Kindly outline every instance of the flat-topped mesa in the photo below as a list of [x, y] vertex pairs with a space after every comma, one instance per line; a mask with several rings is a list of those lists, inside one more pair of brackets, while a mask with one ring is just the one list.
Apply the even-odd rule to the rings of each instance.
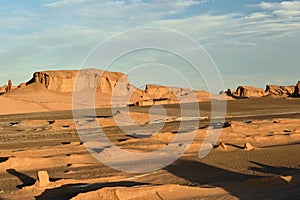
[[[127, 75], [117, 72], [110, 72], [101, 70], [93, 69], [86, 69], [88, 70], [81, 71], [80, 78], [83, 83], [83, 87], [93, 86], [95, 83], [95, 78], [101, 74], [97, 87], [97, 92], [112, 93], [115, 88], [118, 82], [118, 93], [127, 93], [130, 87], [129, 81]], [[52, 70], [54, 71], [49, 71], [35, 72], [32, 79], [26, 85], [33, 83], [40, 83], [50, 90], [61, 92], [72, 92], [76, 81], [79, 70]], [[76, 89], [81, 89], [80, 87]], [[122, 94], [125, 95], [127, 94]]]
[[251, 86], [239, 86], [236, 91], [233, 95], [233, 97], [240, 98], [238, 97], [245, 98], [257, 98], [261, 97], [266, 96], [265, 90], [262, 88], [258, 88]]

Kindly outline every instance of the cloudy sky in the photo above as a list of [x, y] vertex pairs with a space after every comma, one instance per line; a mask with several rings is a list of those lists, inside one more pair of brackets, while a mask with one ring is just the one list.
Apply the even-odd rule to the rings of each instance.
[[[83, 61], [95, 46], [113, 35], [136, 28], [157, 27], [173, 29], [189, 36], [194, 39], [205, 48], [217, 65], [222, 75], [226, 87], [234, 88], [238, 85], [252, 85], [263, 88], [266, 83], [285, 85], [295, 84], [300, 78], [300, 1], [217, 0], [167, 0], [163, 1], [155, 0], [137, 0], [109, 1], [87, 0], [15, 0], [2, 0], [0, 10], [0, 70], [0, 85], [5, 84], [10, 77], [15, 84], [29, 80], [34, 71], [53, 69], [79, 69]], [[126, 59], [119, 59], [111, 70], [126, 72], [131, 67], [145, 63], [159, 63], [171, 65], [179, 65], [189, 68], [179, 61], [165, 57], [156, 53], [146, 51], [133, 54]], [[129, 76], [133, 83], [144, 77]], [[199, 81], [191, 76], [189, 81], [196, 82]], [[200, 85], [194, 89], [204, 89]], [[149, 78], [146, 73], [144, 78]], [[165, 74], [160, 78], [166, 78]]]

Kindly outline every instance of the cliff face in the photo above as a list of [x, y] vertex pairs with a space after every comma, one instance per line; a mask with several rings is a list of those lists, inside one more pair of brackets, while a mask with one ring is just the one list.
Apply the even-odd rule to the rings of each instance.
[[[112, 72], [104, 71], [93, 69], [89, 69], [89, 70], [82, 72], [80, 78], [84, 84], [81, 84], [85, 87], [94, 85], [95, 77], [102, 73], [102, 75], [99, 80], [97, 87], [98, 92], [108, 93], [112, 93], [118, 81], [118, 94], [123, 95], [129, 90], [130, 86], [128, 78], [125, 74], [117, 72]], [[36, 82], [40, 83], [48, 89], [53, 91], [64, 92], [72, 92], [73, 90], [76, 79], [79, 72], [78, 70], [59, 70], [55, 71], [46, 71], [38, 72], [34, 73], [33, 77], [26, 85]], [[80, 89], [85, 89], [83, 88], [77, 88]]]

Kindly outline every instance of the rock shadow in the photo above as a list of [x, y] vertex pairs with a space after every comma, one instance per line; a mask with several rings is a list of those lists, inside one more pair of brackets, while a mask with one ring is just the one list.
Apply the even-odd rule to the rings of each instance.
[[[267, 184], [262, 181], [268, 176], [245, 174], [231, 171], [217, 167], [206, 164], [199, 161], [185, 160], [179, 160], [167, 167], [165, 169], [171, 173], [186, 180], [188, 185], [196, 186], [201, 187], [218, 187], [222, 188], [227, 191], [232, 195], [240, 199], [263, 199], [268, 198], [273, 199], [279, 197], [279, 199], [285, 199], [285, 197], [291, 198], [293, 199], [299, 195], [290, 192], [294, 190], [291, 186], [283, 189], [277, 190], [279, 188], [268, 188]], [[276, 175], [280, 170], [280, 169], [271, 167], [266, 165], [260, 165], [265, 167], [267, 171], [270, 170]], [[258, 183], [262, 183], [263, 187], [256, 185], [256, 181]], [[260, 164], [258, 163], [251, 162], [254, 164]], [[252, 168], [253, 170], [257, 170], [256, 168]], [[251, 182], [255, 182], [251, 186]], [[287, 169], [282, 169], [283, 171]]]
[[20, 185], [15, 186], [19, 189], [21, 189], [26, 186], [30, 186], [34, 184], [36, 180], [33, 178], [27, 175], [17, 171], [14, 169], [7, 169], [6, 171], [10, 174], [15, 176], [19, 178], [22, 182], [22, 184]]
[[120, 182], [99, 183], [91, 184], [70, 184], [64, 185], [58, 188], [48, 189], [47, 189], [40, 195], [35, 197], [36, 200], [46, 200], [51, 199], [68, 200], [76, 196], [81, 193], [85, 193], [98, 190], [105, 187], [131, 187], [141, 185], [145, 185], [147, 184], [143, 183], [128, 181], [122, 181]]

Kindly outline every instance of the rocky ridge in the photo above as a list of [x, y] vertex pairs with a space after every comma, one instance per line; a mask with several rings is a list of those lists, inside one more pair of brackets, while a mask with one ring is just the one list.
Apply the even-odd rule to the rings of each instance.
[[231, 96], [235, 98], [257, 98], [269, 96], [274, 97], [279, 97], [283, 98], [288, 97], [299, 97], [300, 95], [299, 89], [300, 87], [300, 80], [296, 85], [288, 86], [267, 85], [266, 84], [266, 89], [253, 87], [254, 86], [238, 86], [235, 92], [232, 92], [229, 88], [225, 93], [229, 96]]

